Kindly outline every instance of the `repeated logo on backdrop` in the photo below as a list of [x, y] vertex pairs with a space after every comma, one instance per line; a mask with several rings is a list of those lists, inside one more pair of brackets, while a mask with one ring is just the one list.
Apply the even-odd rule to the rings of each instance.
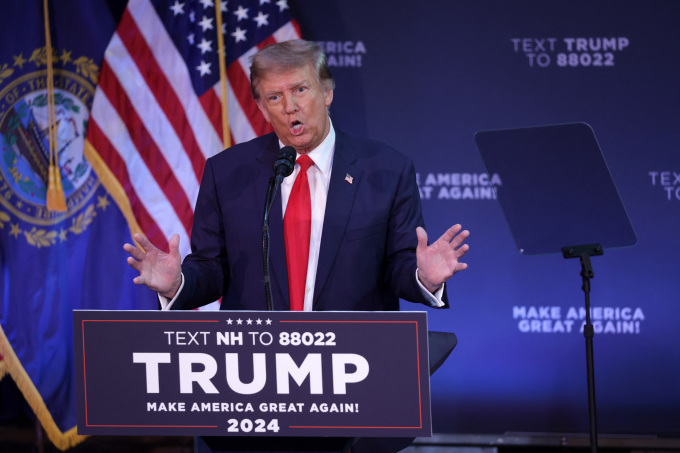
[[648, 173], [650, 180], [652, 186], [658, 189], [659, 193], [663, 194], [664, 199], [671, 201], [680, 201], [680, 172], [670, 171], [649, 171]]
[[327, 57], [329, 67], [362, 67], [363, 59], [367, 52], [366, 48], [363, 41], [321, 41], [317, 42], [322, 48]]
[[[516, 322], [519, 332], [526, 333], [555, 334], [583, 333], [583, 328], [585, 324], [586, 312], [584, 307], [536, 306], [513, 306], [512, 311], [513, 320]], [[595, 334], [641, 334], [641, 325], [645, 319], [645, 315], [641, 307], [599, 307], [591, 307], [590, 317]]]
[[627, 37], [564, 37], [524, 38], [519, 37], [509, 39], [514, 52], [525, 57], [525, 60], [530, 67], [544, 68], [551, 67], [612, 67], [616, 65], [617, 59], [631, 43]]
[[496, 200], [496, 187], [503, 185], [500, 176], [495, 173], [490, 175], [486, 173], [458, 172], [441, 173], [430, 172], [432, 173], [417, 173], [416, 178], [422, 200]]

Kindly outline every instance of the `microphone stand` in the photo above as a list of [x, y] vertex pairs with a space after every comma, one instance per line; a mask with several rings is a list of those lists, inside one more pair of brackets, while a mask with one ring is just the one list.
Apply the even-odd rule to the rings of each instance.
[[267, 311], [273, 311], [273, 302], [269, 272], [269, 241], [270, 237], [269, 228], [269, 216], [271, 209], [272, 202], [276, 195], [280, 182], [273, 175], [269, 181], [265, 202], [263, 226], [263, 266], [264, 276], [265, 294], [267, 305]]
[[295, 149], [290, 146], [285, 146], [280, 151], [274, 164], [274, 169], [275, 175], [270, 178], [267, 190], [265, 202], [262, 231], [263, 235], [263, 266], [265, 293], [267, 307], [267, 311], [273, 311], [273, 301], [269, 271], [269, 242], [270, 238], [269, 225], [269, 217], [273, 201], [276, 197], [279, 188], [284, 178], [291, 174], [295, 165], [296, 153]]

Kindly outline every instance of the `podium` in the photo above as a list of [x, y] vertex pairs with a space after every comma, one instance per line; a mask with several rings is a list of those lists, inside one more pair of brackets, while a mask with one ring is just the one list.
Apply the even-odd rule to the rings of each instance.
[[426, 312], [391, 312], [101, 311], [73, 311], [79, 434], [102, 435], [195, 435], [198, 452], [245, 451], [362, 451], [397, 451], [409, 445], [415, 437], [431, 437], [429, 374], [442, 364], [457, 342], [454, 334], [427, 331]]

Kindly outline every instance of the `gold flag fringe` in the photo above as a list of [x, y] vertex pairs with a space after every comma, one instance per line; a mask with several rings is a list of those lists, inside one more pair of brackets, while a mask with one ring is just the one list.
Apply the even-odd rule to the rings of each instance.
[[59, 450], [64, 451], [82, 442], [89, 436], [78, 435], [77, 430], [77, 426], [63, 432], [58, 428], [44, 402], [42, 397], [23, 367], [8, 340], [1, 325], [0, 328], [0, 355], [3, 357], [0, 360], [0, 380], [7, 374], [11, 377], [33, 411], [49, 439]]

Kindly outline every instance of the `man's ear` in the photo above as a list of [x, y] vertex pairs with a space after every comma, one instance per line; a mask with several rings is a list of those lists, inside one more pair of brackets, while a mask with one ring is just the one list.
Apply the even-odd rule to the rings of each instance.
[[256, 102], [259, 109], [263, 115], [265, 119], [268, 123], [271, 123], [270, 117], [268, 112], [266, 108], [262, 103], [260, 100], [256, 101]]
[[324, 95], [324, 102], [326, 107], [329, 108], [333, 100], [333, 96], [334, 90], [330, 89], [331, 90], [327, 90]]

